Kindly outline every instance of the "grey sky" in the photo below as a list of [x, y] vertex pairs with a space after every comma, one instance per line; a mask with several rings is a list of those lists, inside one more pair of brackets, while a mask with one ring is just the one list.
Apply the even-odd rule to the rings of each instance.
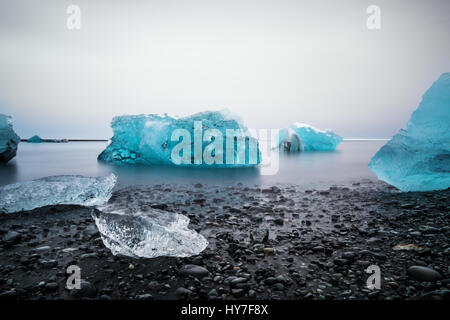
[[[405, 124], [420, 101], [421, 96], [442, 73], [450, 71], [450, 0], [415, 1], [313, 0], [308, 1], [266, 0], [188, 0], [130, 1], [94, 0], [49, 1], [0, 0], [0, 112], [13, 115], [16, 132], [24, 139], [38, 133], [41, 137], [94, 138], [107, 138], [111, 136], [109, 122], [114, 115], [164, 112], [185, 115], [204, 110], [227, 108], [240, 115], [251, 128], [281, 128], [297, 121], [333, 130], [347, 138], [377, 138], [390, 137]], [[81, 7], [81, 31], [69, 31], [66, 27], [66, 8], [70, 3]], [[381, 8], [381, 30], [366, 29], [366, 8], [373, 3]]]

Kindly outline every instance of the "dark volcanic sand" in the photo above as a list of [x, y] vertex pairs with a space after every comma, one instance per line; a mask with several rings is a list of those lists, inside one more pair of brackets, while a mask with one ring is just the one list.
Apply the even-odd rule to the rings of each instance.
[[[30, 211], [0, 216], [0, 297], [23, 299], [76, 299], [80, 298], [111, 299], [371, 299], [449, 299], [450, 275], [448, 264], [450, 227], [449, 210], [449, 191], [418, 193], [400, 193], [383, 183], [366, 181], [347, 187], [333, 187], [326, 191], [303, 190], [295, 186], [279, 186], [266, 189], [241, 185], [218, 187], [197, 184], [189, 186], [160, 185], [151, 187], [132, 187], [115, 192], [110, 201], [145, 201], [158, 208], [187, 215], [191, 220], [190, 227], [202, 233], [211, 243], [201, 255], [188, 258], [172, 258], [138, 259], [112, 255], [102, 242], [90, 213], [92, 209], [75, 206], [51, 206]], [[81, 266], [82, 290], [66, 290], [66, 267], [73, 264]], [[380, 266], [382, 278], [381, 290], [366, 289], [366, 268], [373, 264]], [[180, 275], [179, 271], [185, 264], [194, 264], [207, 269], [210, 275], [197, 277]], [[434, 269], [438, 274], [426, 269], [414, 274], [407, 271], [410, 266], [424, 266]], [[392, 250], [397, 244], [414, 244], [416, 250]], [[421, 277], [437, 277], [432, 282], [420, 281]], [[267, 229], [270, 237], [265, 239]]]

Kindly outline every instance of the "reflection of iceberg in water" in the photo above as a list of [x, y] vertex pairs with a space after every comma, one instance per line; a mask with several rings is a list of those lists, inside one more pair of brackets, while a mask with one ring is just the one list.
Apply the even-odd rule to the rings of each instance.
[[111, 172], [117, 175], [120, 185], [143, 185], [165, 183], [174, 183], [178, 184], [191, 183], [195, 183], [201, 181], [204, 183], [219, 184], [223, 184], [232, 183], [236, 181], [245, 181], [248, 183], [257, 183], [261, 179], [259, 167], [233, 168], [209, 168], [187, 167], [163, 165], [159, 166], [136, 165], [128, 166], [98, 163], [104, 172]]
[[99, 207], [93, 211], [92, 215], [99, 230], [104, 244], [114, 255], [119, 254], [135, 257], [151, 258], [161, 256], [186, 257], [199, 254], [207, 247], [208, 241], [200, 234], [188, 228], [190, 219], [183, 215], [152, 208], [140, 198], [134, 200], [132, 194], [126, 194], [126, 198], [123, 202], [116, 199], [104, 206]]
[[426, 191], [446, 189], [450, 187], [450, 73], [445, 73], [426, 91], [418, 108], [413, 113], [407, 124], [407, 130], [401, 130], [375, 154], [369, 164], [370, 169], [381, 179], [403, 191]]
[[280, 130], [278, 140], [281, 151], [289, 152], [312, 151], [334, 151], [336, 148], [342, 140], [342, 138], [330, 130], [321, 130], [306, 124], [299, 123], [295, 123], [286, 129]]
[[0, 187], [0, 212], [8, 213], [26, 210], [30, 210], [48, 205], [67, 204], [90, 206], [100, 205], [106, 202], [110, 198], [116, 182], [116, 175], [110, 174], [109, 176], [103, 177], [65, 176], [55, 176], [29, 181], [16, 183]]
[[3, 185], [9, 184], [13, 183], [17, 181], [18, 172], [18, 168], [17, 164], [13, 162], [9, 162], [8, 164], [0, 164], [0, 178], [1, 176], [0, 184]]

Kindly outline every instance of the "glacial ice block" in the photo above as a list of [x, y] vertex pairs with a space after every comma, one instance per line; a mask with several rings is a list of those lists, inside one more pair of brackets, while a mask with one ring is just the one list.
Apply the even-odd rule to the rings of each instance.
[[20, 137], [15, 133], [13, 129], [11, 117], [0, 113], [0, 163], [6, 163], [13, 158], [16, 154], [18, 145], [20, 141]]
[[188, 228], [189, 220], [186, 216], [179, 214], [151, 208], [147, 205], [137, 209], [131, 204], [125, 202], [119, 204], [111, 202], [104, 206], [97, 207], [97, 210], [93, 210], [92, 215], [100, 233], [104, 244], [115, 255], [119, 254], [133, 257], [152, 258], [160, 256], [185, 257], [196, 255], [203, 251], [208, 246], [208, 241], [200, 234]]
[[442, 190], [450, 187], [450, 73], [444, 73], [425, 93], [418, 107], [413, 113], [407, 124], [407, 130], [402, 129], [376, 153], [369, 163], [369, 167], [379, 178], [403, 191], [421, 191]]
[[[241, 167], [254, 166], [260, 163], [261, 156], [257, 139], [253, 136], [239, 118], [226, 110], [201, 112], [187, 117], [173, 117], [166, 114], [162, 115], [153, 114], [147, 115], [126, 115], [115, 117], [111, 124], [114, 134], [108, 147], [99, 155], [98, 160], [116, 164], [174, 165], [206, 167], [220, 166], [225, 167]], [[182, 130], [188, 134], [189, 151], [177, 153], [181, 158], [187, 156], [187, 162], [175, 162], [171, 154], [180, 143], [185, 141], [185, 137], [171, 137], [176, 130]], [[227, 150], [227, 130], [233, 130], [244, 139], [233, 139], [230, 144], [231, 148]], [[222, 162], [206, 163], [204, 155], [207, 152], [216, 157], [222, 157]], [[221, 136], [207, 137], [207, 132], [217, 131]], [[220, 143], [217, 148], [210, 147], [214, 143]], [[194, 162], [199, 154], [200, 163]], [[228, 150], [232, 151], [228, 158]], [[195, 137], [200, 137], [199, 142]]]
[[288, 152], [311, 151], [334, 151], [338, 145], [342, 140], [342, 138], [330, 130], [321, 130], [309, 125], [297, 122], [291, 125], [289, 128], [280, 130], [279, 135], [279, 140], [280, 149]]
[[111, 195], [116, 182], [116, 176], [112, 174], [108, 176], [102, 177], [66, 176], [55, 176], [24, 182], [16, 183], [0, 187], [0, 213], [8, 213], [33, 209], [49, 205], [66, 204], [89, 206], [101, 205], [108, 201]]

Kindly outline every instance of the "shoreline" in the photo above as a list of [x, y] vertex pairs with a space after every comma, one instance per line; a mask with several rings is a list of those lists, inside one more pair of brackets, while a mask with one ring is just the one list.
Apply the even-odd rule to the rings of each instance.
[[[141, 299], [171, 300], [176, 299], [210, 300], [235, 299], [332, 300], [441, 299], [449, 299], [450, 273], [448, 269], [450, 218], [448, 214], [450, 190], [414, 193], [401, 193], [381, 182], [363, 181], [349, 186], [331, 187], [327, 190], [302, 190], [300, 186], [282, 185], [260, 188], [238, 184], [213, 188], [206, 185], [163, 185], [126, 187], [115, 191], [110, 201], [144, 201], [152, 207], [186, 215], [190, 218], [190, 228], [199, 232], [209, 240], [209, 246], [199, 255], [187, 258], [160, 257], [149, 259], [115, 256], [104, 246], [91, 216], [91, 208], [58, 205], [35, 209], [31, 211], [0, 215], [0, 238], [11, 230], [19, 235], [14, 241], [0, 244], [0, 298], [21, 299]], [[419, 281], [407, 271], [410, 266], [427, 266], [440, 273], [442, 280], [430, 282]], [[66, 290], [66, 268], [73, 263], [81, 267], [82, 290]], [[366, 289], [366, 281], [369, 276], [365, 271], [369, 265], [378, 265], [381, 270], [381, 290]], [[191, 275], [181, 275], [180, 270], [186, 265], [195, 265]], [[410, 250], [393, 250], [400, 245], [410, 244]]]

